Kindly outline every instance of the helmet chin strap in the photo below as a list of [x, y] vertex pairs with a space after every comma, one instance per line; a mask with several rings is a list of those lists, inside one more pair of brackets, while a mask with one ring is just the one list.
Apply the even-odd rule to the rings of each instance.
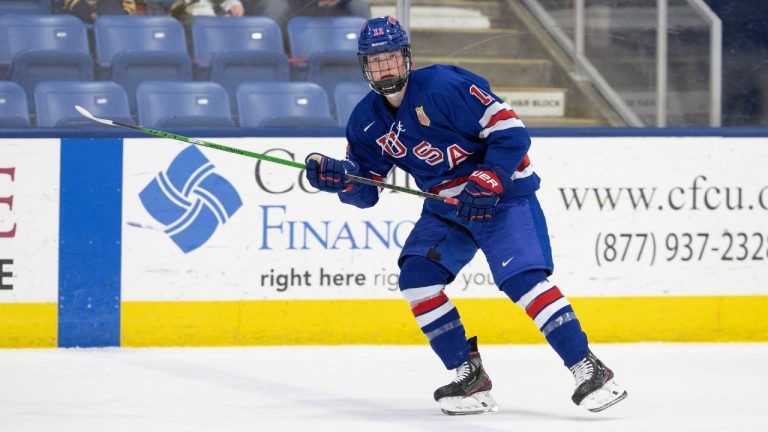
[[396, 77], [392, 78], [376, 81], [372, 83], [372, 87], [376, 92], [385, 96], [390, 96], [395, 94], [399, 92], [405, 85], [407, 78], [403, 77]]

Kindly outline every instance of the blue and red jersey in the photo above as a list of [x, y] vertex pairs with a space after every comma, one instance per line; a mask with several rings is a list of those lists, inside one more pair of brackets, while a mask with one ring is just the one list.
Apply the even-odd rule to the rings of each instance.
[[[401, 106], [396, 111], [387, 104], [382, 96], [372, 91], [354, 108], [349, 120], [346, 133], [348, 142], [347, 157], [359, 165], [360, 175], [376, 179], [384, 179], [394, 165], [411, 174], [419, 190], [450, 197], [460, 194], [470, 175], [481, 165], [500, 168], [511, 175], [513, 185], [505, 191], [501, 199], [528, 195], [538, 189], [540, 180], [531, 167], [527, 153], [530, 146], [530, 137], [523, 123], [511, 107], [491, 92], [489, 83], [483, 78], [458, 66], [436, 65], [411, 72]], [[371, 186], [355, 184], [339, 194], [341, 201], [363, 208], [372, 206], [378, 201], [380, 189]], [[432, 199], [425, 203], [439, 213], [454, 211]]]

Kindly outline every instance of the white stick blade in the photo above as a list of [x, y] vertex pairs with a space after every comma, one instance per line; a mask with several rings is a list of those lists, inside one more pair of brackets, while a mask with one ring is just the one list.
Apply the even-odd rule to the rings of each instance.
[[103, 124], [110, 125], [114, 125], [112, 121], [99, 118], [96, 117], [83, 107], [79, 105], [75, 105], [75, 109], [82, 115], [90, 119]]

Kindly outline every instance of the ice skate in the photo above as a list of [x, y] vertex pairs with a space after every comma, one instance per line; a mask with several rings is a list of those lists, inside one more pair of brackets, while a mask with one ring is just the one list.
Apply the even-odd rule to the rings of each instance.
[[576, 383], [576, 389], [572, 397], [573, 402], [577, 405], [585, 408], [593, 412], [599, 412], [617, 403], [627, 397], [627, 391], [615, 381], [613, 372], [608, 368], [590, 351], [580, 362], [570, 368], [574, 376]]
[[477, 348], [477, 338], [473, 337], [468, 340], [471, 346], [469, 358], [456, 369], [457, 375], [451, 383], [437, 389], [434, 394], [435, 399], [444, 413], [450, 415], [458, 415], [477, 414], [489, 412], [493, 413], [498, 410], [498, 406], [490, 394], [492, 383], [482, 365], [482, 361]]

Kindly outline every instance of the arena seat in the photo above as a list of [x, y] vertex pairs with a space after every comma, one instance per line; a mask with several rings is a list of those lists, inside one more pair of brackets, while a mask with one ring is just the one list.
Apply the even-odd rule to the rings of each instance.
[[366, 19], [361, 17], [347, 16], [320, 17], [297, 16], [289, 20], [286, 30], [288, 35], [291, 57], [296, 58], [308, 58], [312, 53], [324, 50], [343, 50], [356, 52], [359, 32]]
[[7, 78], [11, 63], [16, 55], [23, 51], [42, 50], [75, 51], [90, 54], [85, 24], [77, 18], [71, 15], [0, 15], [0, 67], [5, 74], [2, 78]]
[[123, 88], [114, 82], [106, 81], [44, 81], [37, 84], [34, 93], [37, 123], [37, 127], [69, 127], [73, 128], [110, 127], [93, 121], [84, 117], [74, 109], [74, 105], [80, 105], [96, 116], [131, 124], [136, 124], [130, 115], [127, 95]]
[[[357, 81], [363, 84], [367, 87], [367, 83], [364, 78], [355, 52], [336, 50], [330, 50], [316, 52], [310, 55], [308, 62], [308, 68], [306, 80], [320, 85], [329, 96], [334, 95], [336, 85], [342, 82]], [[335, 101], [331, 98], [330, 103], [332, 112], [335, 112]]]
[[336, 116], [339, 126], [346, 127], [347, 123], [352, 111], [357, 104], [361, 100], [372, 90], [366, 81], [348, 81], [338, 83], [333, 94], [336, 110]]
[[69, 15], [21, 15], [0, 15], [0, 79], [10, 79], [18, 83], [26, 92], [28, 105], [34, 104], [32, 98], [35, 85], [42, 80], [93, 80], [93, 61], [89, 49], [86, 26], [76, 17]]
[[139, 84], [146, 80], [188, 81], [192, 79], [192, 70], [191, 59], [187, 51], [186, 39], [183, 27], [179, 21], [169, 16], [103, 16], [97, 19], [94, 26], [94, 34], [97, 62], [97, 78], [115, 81], [127, 91], [132, 112], [136, 113], [135, 93]]
[[0, 3], [0, 14], [50, 14], [52, 11], [52, 7], [51, 0], [2, 0]]
[[307, 82], [251, 82], [242, 83], [237, 90], [237, 96], [238, 116], [241, 127], [336, 127], [337, 125], [331, 115], [326, 94], [319, 85]]
[[206, 79], [208, 69], [213, 58], [218, 54], [233, 51], [256, 52], [267, 51], [285, 54], [282, 33], [277, 23], [272, 18], [255, 16], [246, 16], [235, 18], [220, 16], [212, 17], [203, 16], [195, 18], [192, 24], [191, 29], [193, 59], [196, 79]]
[[230, 103], [226, 92], [223, 87], [214, 82], [192, 81], [183, 82], [173, 81], [146, 81], [137, 86], [137, 98], [139, 123], [143, 126], [153, 128], [208, 128], [235, 127], [230, 111]]
[[85, 53], [50, 50], [43, 50], [39, 51], [28, 51], [21, 53], [14, 58], [11, 73], [12, 80], [22, 86], [30, 99], [34, 95], [34, 90], [38, 83], [45, 81], [86, 81], [93, 80], [93, 61], [90, 55]]
[[210, 80], [223, 86], [229, 95], [233, 111], [236, 112], [236, 90], [241, 83], [248, 81], [290, 81], [290, 69], [287, 58], [284, 53], [273, 51], [252, 51], [238, 50], [236, 51], [225, 51], [218, 54], [212, 59], [210, 74]]
[[29, 114], [26, 95], [23, 89], [17, 84], [11, 81], [0, 81], [0, 128], [22, 128], [30, 126]]
[[323, 51], [345, 51], [351, 54], [356, 53], [360, 29], [366, 20], [362, 17], [346, 16], [321, 17], [296, 16], [288, 21], [286, 27], [290, 48], [292, 80], [301, 81], [308, 79], [307, 63], [312, 54]]

